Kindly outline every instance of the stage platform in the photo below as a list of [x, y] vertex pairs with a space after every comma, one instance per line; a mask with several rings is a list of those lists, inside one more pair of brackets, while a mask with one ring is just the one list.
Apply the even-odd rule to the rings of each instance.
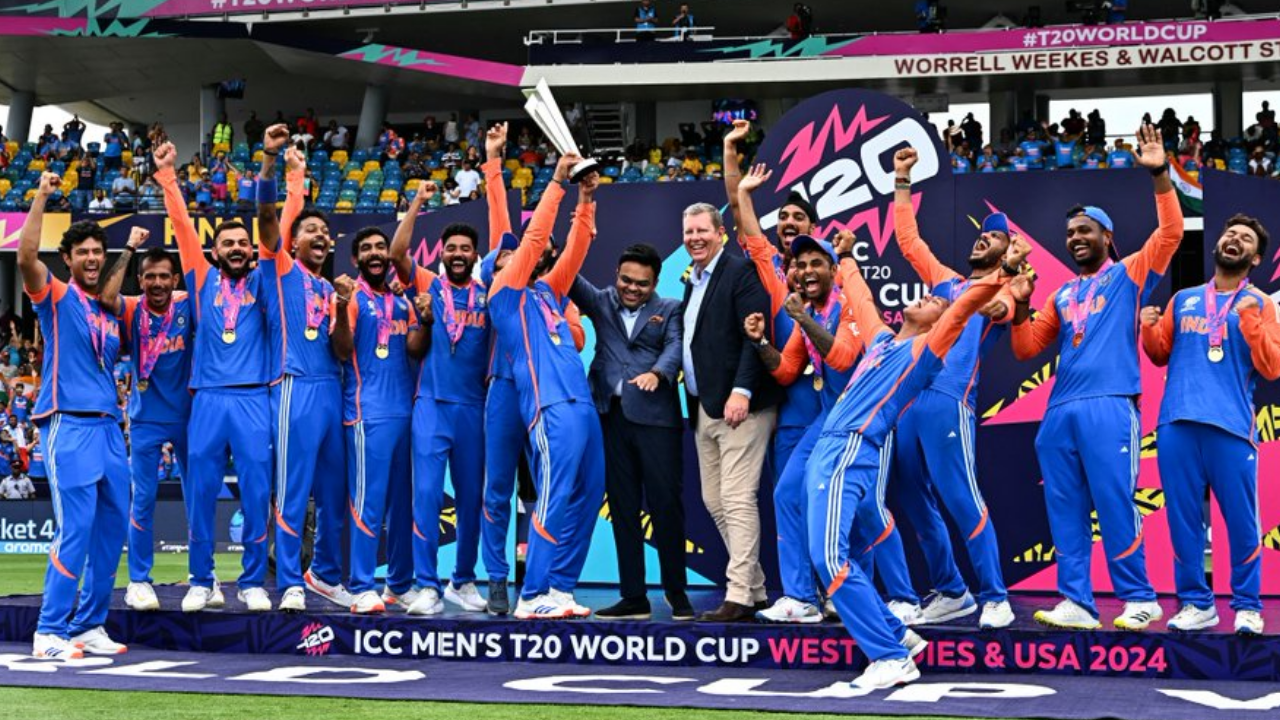
[[[164, 611], [137, 613], [124, 607], [122, 590], [116, 593], [107, 627], [113, 638], [131, 645], [185, 652], [288, 655], [319, 657], [350, 656], [478, 662], [504, 662], [645, 667], [710, 667], [773, 670], [859, 670], [866, 661], [840, 624], [832, 622], [814, 625], [720, 624], [673, 621], [659, 591], [650, 594], [655, 617], [649, 622], [609, 622], [596, 620], [526, 621], [462, 612], [449, 606], [444, 614], [427, 618], [410, 617], [395, 609], [382, 616], [355, 616], [308, 593], [308, 614], [248, 613], [235, 598], [234, 586], [225, 586], [226, 608], [187, 615], [178, 610], [185, 586], [157, 586]], [[976, 614], [951, 624], [916, 628], [932, 644], [918, 660], [924, 670], [979, 675], [1043, 674], [1188, 680], [1280, 681], [1280, 637], [1240, 638], [1231, 633], [1233, 612], [1221, 602], [1219, 632], [1187, 634], [1167, 632], [1163, 622], [1144, 634], [1117, 631], [1069, 632], [1041, 628], [1032, 621], [1033, 611], [1054, 606], [1056, 597], [1019, 595], [1011, 598], [1018, 618], [1012, 627], [997, 631], [978, 631]], [[40, 596], [0, 597], [0, 642], [29, 642], [36, 624]], [[601, 609], [616, 600], [615, 590], [579, 589], [578, 602]], [[722, 596], [716, 591], [691, 592], [695, 608], [713, 608]], [[1113, 599], [1099, 599], [1103, 620], [1107, 626], [1123, 604]], [[1280, 612], [1273, 608], [1264, 613], [1270, 632], [1280, 631]], [[1173, 599], [1161, 599], [1167, 618], [1176, 610]]]

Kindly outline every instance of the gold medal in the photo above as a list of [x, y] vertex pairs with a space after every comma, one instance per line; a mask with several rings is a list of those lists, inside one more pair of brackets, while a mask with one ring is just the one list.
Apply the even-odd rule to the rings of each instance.
[[1082, 343], [1084, 337], [1083, 333], [1078, 332], [1074, 334], [1072, 341], [1072, 346], [1078, 348]]
[[236, 342], [237, 337], [235, 329], [226, 329], [222, 334], [222, 339], [225, 344], [232, 344]]
[[386, 345], [378, 345], [375, 351], [375, 355], [380, 359], [387, 359], [389, 356], [389, 347]]
[[553, 333], [550, 336], [551, 341], [558, 346], [562, 344], [562, 340], [558, 334]]
[[318, 329], [311, 327], [307, 327], [304, 334], [305, 338], [309, 341], [313, 341], [317, 339], [319, 335]]
[[813, 387], [815, 391], [820, 392], [824, 389], [824, 382], [823, 377], [819, 374], [815, 374], [813, 383]]
[[1214, 363], [1219, 363], [1224, 359], [1225, 353], [1221, 346], [1210, 346], [1208, 353], [1208, 359]]
[[148, 389], [149, 385], [149, 381], [146, 379], [139, 379], [136, 384], [137, 388], [140, 393], [144, 392]]

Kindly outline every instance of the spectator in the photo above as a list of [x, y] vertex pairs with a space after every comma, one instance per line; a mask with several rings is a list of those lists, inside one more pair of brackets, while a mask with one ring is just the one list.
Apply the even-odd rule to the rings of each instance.
[[1193, 116], [1189, 115], [1182, 126], [1182, 138], [1188, 145], [1200, 143], [1200, 125]]
[[315, 139], [315, 133], [310, 132], [310, 125], [303, 122], [306, 118], [300, 119], [295, 133], [291, 137], [291, 141], [296, 146], [300, 146], [303, 152], [309, 152], [311, 146]]
[[1019, 153], [1025, 160], [1027, 164], [1027, 169], [1042, 169], [1044, 165], [1043, 161], [1044, 153], [1044, 144], [1039, 138], [1038, 133], [1034, 130], [1028, 130], [1023, 141], [1019, 145]]
[[458, 167], [461, 163], [462, 157], [461, 153], [455, 143], [449, 143], [448, 148], [441, 158], [441, 165], [445, 168], [451, 171]]
[[37, 153], [44, 158], [48, 159], [55, 155], [59, 141], [58, 135], [54, 134], [51, 125], [46, 124], [37, 141]]
[[976, 160], [976, 164], [978, 171], [983, 173], [996, 171], [999, 165], [999, 160], [992, 145], [988, 144], [983, 147], [981, 156]]
[[87, 126], [76, 114], [64, 126], [64, 131], [68, 140], [78, 147], [82, 141], [84, 132]]
[[459, 141], [459, 129], [456, 113], [451, 113], [449, 121], [445, 124], [443, 135], [444, 142], [448, 144], [457, 144]]
[[1071, 109], [1067, 118], [1064, 119], [1061, 124], [1062, 132], [1066, 139], [1073, 141], [1083, 135], [1088, 125], [1085, 120], [1076, 109]]
[[7, 141], [0, 139], [0, 171], [7, 170], [11, 162], [11, 159], [6, 147], [2, 144]]
[[250, 116], [243, 126], [244, 133], [246, 138], [255, 140], [264, 136], [266, 126], [258, 117], [255, 111], [251, 111]]
[[1103, 7], [1109, 11], [1106, 19], [1107, 24], [1123, 24], [1126, 20], [1128, 0], [1107, 0]]
[[1065, 133], [1054, 142], [1054, 150], [1056, 163], [1056, 167], [1060, 169], [1065, 169], [1075, 167], [1075, 154], [1077, 146], [1073, 136], [1070, 140]]
[[68, 162], [75, 157], [78, 151], [78, 145], [70, 140], [68, 132], [64, 131], [57, 145], [55, 155], [57, 159], [64, 162]]
[[474, 144], [469, 144], [463, 160], [470, 163], [473, 168], [479, 167], [483, 164], [484, 160], [481, 156], [479, 147]]
[[162, 192], [160, 187], [155, 181], [153, 177], [149, 176], [144, 181], [140, 194], [139, 209], [144, 211], [162, 209]]
[[954, 172], [958, 174], [966, 174], [970, 172], [972, 167], [969, 157], [969, 150], [966, 142], [961, 141], [959, 145], [951, 152], [951, 162]]
[[109, 125], [109, 132], [105, 134], [102, 153], [103, 161], [103, 169], [108, 172], [121, 169], [123, 152], [127, 138], [123, 131], [122, 123], [114, 122]]
[[186, 167], [187, 184], [189, 188], [193, 188], [201, 179], [205, 175], [206, 171], [199, 154], [191, 156], [193, 157]]
[[444, 197], [443, 204], [447, 206], [450, 205], [458, 205], [461, 201], [461, 194], [458, 182], [452, 176], [444, 181]]
[[792, 40], [799, 40], [809, 37], [813, 31], [813, 17], [811, 8], [803, 3], [794, 3], [793, 12], [786, 21], [786, 27]]
[[1106, 144], [1106, 125], [1098, 110], [1094, 109], [1088, 114], [1086, 133], [1086, 143], [1095, 145], [1100, 147]]
[[1087, 142], [1083, 149], [1079, 163], [1079, 167], [1092, 170], [1101, 168], [1103, 163], [1106, 159], [1096, 145]]
[[527, 150], [534, 146], [534, 141], [528, 127], [526, 126], [521, 128], [516, 141], [517, 147], [522, 151]]
[[691, 39], [690, 30], [696, 26], [695, 20], [688, 3], [682, 3], [679, 7], [679, 11], [671, 24], [675, 31], [675, 35], [685, 40]]
[[982, 124], [978, 122], [972, 113], [968, 113], [961, 123], [960, 128], [964, 135], [965, 142], [972, 148], [979, 148], [984, 145], [983, 130]]
[[410, 156], [402, 168], [405, 179], [425, 179], [429, 177], [430, 171], [424, 163], [420, 154], [416, 152], [411, 152]]
[[941, 32], [942, 24], [937, 0], [916, 0], [914, 8], [914, 14], [919, 32], [924, 33], [934, 33]]
[[1171, 108], [1167, 108], [1164, 112], [1157, 126], [1162, 135], [1166, 149], [1172, 150], [1176, 150], [1179, 144], [1182, 124], [1176, 116], [1175, 111]]
[[527, 147], [523, 149], [518, 158], [523, 166], [538, 166], [543, 160], [544, 156], [543, 154], [544, 144], [537, 147]]
[[[465, 138], [468, 144], [468, 150], [475, 149], [478, 151], [481, 146], [481, 139], [482, 131], [478, 116], [473, 113], [467, 116], [465, 131]], [[477, 160], [483, 161], [477, 154]]]
[[636, 39], [640, 41], [653, 40], [657, 21], [657, 11], [650, 0], [641, 0], [634, 13], [633, 18], [636, 34]]
[[426, 116], [424, 119], [424, 126], [422, 134], [426, 143], [434, 149], [438, 147], [442, 139], [442, 134], [441, 127], [437, 124], [434, 116]]
[[1134, 168], [1136, 159], [1123, 142], [1117, 141], [1113, 149], [1107, 156], [1107, 167], [1115, 169], [1119, 169]]
[[252, 210], [256, 205], [255, 180], [253, 175], [249, 173], [240, 174], [236, 184], [237, 190], [237, 206], [239, 210], [244, 211]]
[[394, 129], [389, 122], [384, 122], [382, 132], [379, 136], [378, 141], [378, 147], [382, 156], [383, 162], [395, 162], [404, 148], [404, 141]]
[[1266, 154], [1261, 146], [1254, 148], [1253, 152], [1250, 157], [1248, 165], [1248, 174], [1261, 177], [1267, 177], [1271, 175], [1273, 170], [1273, 162], [1271, 157]]
[[0, 126], [0, 145], [7, 144], [8, 140], [7, 136], [3, 133], [3, 126]]
[[704, 165], [698, 156], [698, 151], [691, 148], [686, 151], [686, 155], [682, 165], [683, 169], [694, 175], [699, 175], [703, 172]]
[[225, 202], [229, 196], [228, 184], [231, 167], [224, 152], [218, 150], [209, 169], [209, 174], [211, 185], [213, 202]]
[[479, 188], [481, 177], [478, 172], [474, 170], [471, 162], [465, 159], [462, 164], [462, 169], [455, 174], [454, 179], [458, 187], [460, 199], [464, 202], [472, 200], [478, 197]]
[[221, 113], [218, 120], [213, 129], [211, 135], [211, 144], [214, 149], [220, 148], [229, 150], [233, 141], [233, 128], [228, 121], [225, 113]]
[[27, 445], [27, 427], [25, 423], [20, 421], [15, 415], [9, 415], [4, 426], [13, 442], [15, 446], [25, 448]]
[[77, 169], [77, 190], [88, 194], [93, 192], [95, 185], [97, 163], [92, 157], [86, 157], [81, 160]]
[[313, 138], [319, 134], [319, 124], [313, 108], [307, 108], [306, 114], [297, 121], [296, 126], [300, 134], [308, 134]]
[[202, 172], [201, 178], [194, 188], [193, 192], [197, 208], [202, 212], [207, 211], [211, 208], [213, 201], [213, 189], [212, 184], [209, 179], [209, 172], [207, 169]]
[[132, 208], [137, 189], [136, 184], [131, 176], [127, 174], [122, 174], [114, 180], [111, 187], [113, 204], [118, 205], [126, 205]]
[[22, 462], [14, 460], [10, 464], [11, 473], [0, 482], [0, 497], [6, 500], [16, 500], [31, 499], [35, 497], [35, 487], [31, 480], [23, 471]]
[[101, 188], [94, 191], [94, 197], [88, 206], [88, 212], [95, 214], [107, 214], [112, 212], [114, 207], [112, 201]]
[[330, 120], [323, 139], [325, 144], [332, 150], [342, 150], [348, 148], [349, 136], [349, 132], [346, 126], [340, 124], [335, 120]]

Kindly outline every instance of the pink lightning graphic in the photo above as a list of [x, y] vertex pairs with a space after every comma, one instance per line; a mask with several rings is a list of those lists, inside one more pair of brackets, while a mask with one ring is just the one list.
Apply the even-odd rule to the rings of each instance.
[[781, 162], [788, 163], [775, 188], [780, 190], [818, 166], [822, 161], [828, 141], [834, 134], [834, 151], [838, 152], [849, 145], [862, 134], [869, 132], [888, 119], [888, 115], [868, 120], [865, 106], [859, 108], [847, 125], [843, 121], [839, 104], [833, 106], [816, 139], [814, 133], [815, 123], [810, 123], [801, 128], [792, 138], [781, 155]]

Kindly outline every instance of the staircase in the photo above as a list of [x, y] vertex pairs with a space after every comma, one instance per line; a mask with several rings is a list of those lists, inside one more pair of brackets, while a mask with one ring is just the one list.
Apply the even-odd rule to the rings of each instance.
[[585, 121], [589, 148], [585, 151], [597, 156], [613, 152], [621, 153], [626, 145], [625, 121], [622, 104], [614, 103], [610, 104], [587, 104], [584, 109]]

